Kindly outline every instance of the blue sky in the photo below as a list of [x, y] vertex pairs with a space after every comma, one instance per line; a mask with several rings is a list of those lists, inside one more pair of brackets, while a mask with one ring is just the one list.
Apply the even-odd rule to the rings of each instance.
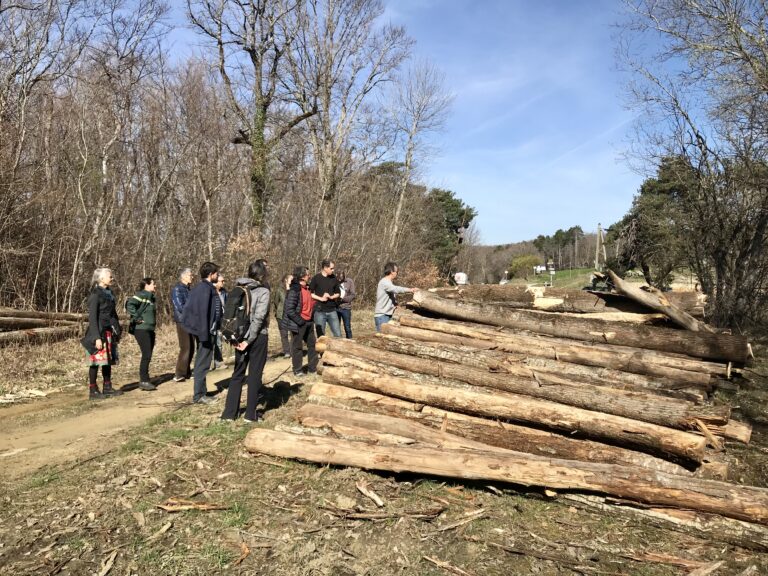
[[635, 116], [623, 107], [621, 79], [614, 60], [614, 26], [620, 19], [621, 3], [614, 0], [388, 0], [386, 17], [394, 24], [403, 24], [417, 42], [414, 55], [432, 60], [446, 73], [446, 82], [456, 98], [445, 131], [433, 138], [440, 150], [425, 169], [427, 184], [450, 189], [479, 212], [476, 222], [483, 244], [498, 244], [521, 241], [579, 224], [586, 232], [595, 231], [599, 221], [607, 227], [625, 214], [642, 180], [620, 158]]

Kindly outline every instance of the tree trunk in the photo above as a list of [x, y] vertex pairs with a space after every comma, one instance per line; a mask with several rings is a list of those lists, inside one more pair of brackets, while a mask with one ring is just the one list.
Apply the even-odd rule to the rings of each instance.
[[45, 319], [24, 317], [0, 317], [0, 330], [17, 330], [33, 328], [47, 327], [54, 323], [53, 321]]
[[505, 352], [483, 350], [479, 352], [471, 346], [460, 346], [456, 342], [470, 343], [458, 337], [448, 335], [446, 339], [443, 334], [417, 329], [405, 328], [389, 323], [388, 328], [383, 328], [384, 336], [371, 340], [371, 346], [396, 351], [399, 346], [416, 345], [417, 342], [425, 342], [435, 347], [439, 344], [440, 349], [449, 350], [451, 346], [471, 355], [473, 361], [477, 366], [484, 355], [492, 356], [484, 367], [493, 371], [530, 374], [531, 369], [541, 373], [550, 373], [565, 377], [575, 381], [680, 398], [696, 402], [704, 400], [705, 396], [702, 390], [709, 390], [711, 381], [704, 375], [694, 373], [689, 379], [695, 382], [677, 382], [669, 379], [653, 378], [642, 375], [605, 368], [587, 366], [545, 358], [524, 356], [526, 349], [521, 347], [518, 355], [511, 355]]
[[[456, 288], [432, 289], [430, 291], [444, 298], [498, 304], [516, 308], [592, 314], [613, 312], [647, 314], [652, 309], [621, 294], [553, 287], [529, 287], [522, 285], [485, 285], [479, 284]], [[695, 292], [667, 292], [664, 296], [671, 303], [682, 310], [698, 318], [703, 315], [703, 306]]]
[[643, 468], [562, 460], [511, 452], [502, 456], [470, 450], [454, 450], [424, 447], [386, 447], [326, 438], [300, 436], [263, 429], [254, 429], [246, 436], [245, 445], [249, 451], [278, 457], [293, 458], [324, 464], [359, 467], [365, 469], [424, 474], [453, 478], [496, 481], [566, 490], [586, 490], [649, 503], [709, 512], [743, 520], [768, 524], [768, 490], [752, 487], [741, 487], [713, 480], [706, 480], [649, 471]]
[[17, 330], [9, 332], [0, 333], [0, 346], [18, 343], [35, 343], [49, 341], [61, 340], [78, 335], [82, 330], [82, 325], [78, 324], [74, 324], [67, 326], [43, 328], [38, 328], [26, 330]]
[[[562, 378], [546, 373], [538, 373], [526, 367], [510, 366], [517, 371], [506, 374], [494, 374], [480, 368], [470, 367], [462, 360], [467, 357], [451, 350], [435, 348], [417, 343], [399, 342], [397, 348], [399, 353], [367, 347], [345, 339], [329, 339], [327, 347], [342, 354], [325, 354], [323, 358], [325, 364], [343, 365], [344, 354], [418, 373], [456, 380], [476, 386], [514, 393], [604, 413], [681, 429], [696, 428], [696, 419], [706, 423], [725, 425], [729, 420], [730, 410], [727, 406], [717, 407], [698, 406], [689, 402], [638, 392], [633, 392], [581, 383], [575, 385]], [[375, 365], [368, 364], [367, 371], [381, 372]]]
[[426, 404], [443, 409], [482, 416], [537, 424], [553, 429], [576, 433], [580, 432], [588, 437], [606, 440], [620, 445], [637, 446], [647, 450], [678, 456], [699, 462], [704, 459], [705, 439], [689, 433], [639, 421], [512, 394], [496, 392], [491, 393], [419, 383], [407, 379], [379, 375], [346, 368], [325, 368], [322, 376], [325, 382], [342, 385]]
[[[309, 401], [315, 404], [340, 408], [356, 410], [406, 418], [460, 437], [496, 447], [544, 456], [594, 462], [635, 465], [655, 470], [684, 475], [691, 474], [687, 469], [677, 464], [640, 452], [587, 440], [581, 440], [533, 428], [446, 411], [430, 407], [393, 399], [377, 394], [324, 383], [315, 383], [310, 392]], [[709, 474], [713, 468], [706, 463], [698, 469]], [[718, 474], [725, 472], [724, 467], [718, 466]], [[307, 407], [307, 413], [312, 414], [311, 409]]]
[[667, 530], [672, 530], [691, 535], [702, 540], [728, 543], [741, 548], [763, 552], [768, 552], [768, 527], [721, 516], [689, 510], [674, 509], [666, 507], [635, 507], [625, 500], [602, 496], [570, 493], [560, 494], [565, 503], [583, 509], [597, 511], [602, 515], [608, 514], [625, 519], [632, 517], [641, 519], [644, 524], [649, 524]]
[[6, 317], [27, 318], [38, 318], [56, 320], [78, 322], [87, 322], [87, 315], [74, 313], [66, 313], [46, 312], [30, 310], [23, 310], [8, 308], [0, 308], [0, 316]]
[[644, 306], [662, 313], [669, 317], [673, 322], [682, 327], [695, 332], [700, 331], [714, 333], [714, 329], [704, 323], [697, 320], [685, 311], [680, 309], [670, 302], [663, 294], [657, 293], [646, 292], [626, 282], [619, 277], [611, 270], [606, 270], [614, 284], [618, 292], [625, 295]]
[[633, 325], [628, 326], [617, 323], [563, 316], [541, 312], [511, 309], [496, 305], [449, 301], [424, 291], [417, 291], [412, 300], [424, 309], [446, 316], [487, 324], [525, 330], [548, 335], [592, 342], [605, 343], [680, 353], [699, 358], [731, 361], [745, 365], [751, 358], [747, 339], [741, 336], [698, 332], [694, 333], [666, 328]]
[[507, 334], [500, 334], [494, 340], [478, 339], [463, 336], [456, 331], [453, 334], [426, 329], [406, 327], [405, 323], [411, 324], [413, 320], [402, 317], [400, 326], [394, 324], [390, 327], [383, 326], [382, 333], [420, 340], [467, 346], [478, 349], [495, 349], [510, 353], [522, 354], [575, 364], [605, 368], [649, 376], [669, 383], [668, 389], [681, 386], [690, 386], [710, 390], [714, 384], [711, 376], [706, 373], [657, 365], [654, 357], [648, 357], [644, 350], [636, 349], [635, 353], [625, 350], [611, 350], [597, 345], [591, 346], [573, 342], [569, 343], [553, 342], [545, 338]]
[[[598, 339], [588, 345], [578, 341], [584, 338], [573, 338], [567, 333], [556, 335], [519, 333], [516, 329], [491, 328], [459, 321], [442, 319], [431, 319], [418, 315], [405, 312], [399, 314], [398, 319], [403, 326], [415, 327], [443, 332], [520, 347], [536, 348], [550, 345], [545, 357], [554, 358], [556, 354], [560, 359], [577, 363], [603, 366], [633, 372], [678, 379], [685, 377], [678, 371], [697, 372], [723, 377], [727, 376], [727, 366], [725, 362], [705, 360], [669, 350], [653, 350], [629, 344], [621, 345], [606, 342], [595, 334], [587, 335]], [[556, 325], [558, 317], [565, 322], [582, 320], [579, 318], [565, 317], [555, 314], [533, 313]], [[594, 360], [589, 360], [590, 356], [589, 351], [600, 351], [599, 358], [609, 364], [593, 364]], [[623, 328], [630, 332], [636, 330], [643, 333], [649, 328], [632, 326]], [[663, 329], [663, 333], [671, 332], [682, 335], [691, 333], [673, 329]], [[571, 356], [573, 360], [563, 358], [563, 354]], [[745, 346], [749, 355], [749, 348], [744, 339]], [[650, 328], [651, 332], [662, 329]], [[676, 370], [667, 371], [668, 367]], [[577, 361], [583, 357], [584, 361]]]

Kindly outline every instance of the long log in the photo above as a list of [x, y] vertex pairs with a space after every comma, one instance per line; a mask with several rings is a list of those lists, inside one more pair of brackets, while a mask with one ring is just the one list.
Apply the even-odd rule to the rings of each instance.
[[[489, 419], [466, 415], [399, 400], [373, 393], [325, 383], [320, 382], [313, 384], [308, 400], [312, 404], [405, 418], [450, 434], [499, 448], [544, 456], [585, 461], [639, 466], [675, 474], [688, 475], [692, 473], [678, 464], [640, 452], [588, 440], [577, 439], [546, 431]], [[701, 476], [725, 478], [728, 468], [720, 464], [705, 463], [694, 472]], [[307, 407], [307, 413], [311, 413], [311, 409]]]
[[536, 424], [553, 429], [582, 434], [588, 437], [604, 440], [621, 445], [638, 447], [647, 450], [703, 462], [706, 443], [705, 439], [690, 433], [640, 421], [503, 392], [490, 393], [420, 383], [407, 379], [368, 373], [354, 369], [329, 367], [323, 370], [323, 381], [422, 403], [448, 410], [475, 415]]
[[26, 330], [19, 330], [8, 332], [0, 333], [0, 346], [18, 343], [32, 343], [57, 340], [74, 336], [80, 333], [82, 326], [78, 324], [73, 325], [48, 328], [38, 328]]
[[[477, 386], [543, 399], [586, 409], [681, 429], [697, 428], [697, 420], [707, 423], [726, 425], [730, 415], [729, 407], [698, 406], [690, 402], [643, 393], [581, 383], [575, 385], [561, 377], [545, 372], [538, 373], [524, 366], [509, 365], [510, 371], [506, 374], [495, 374], [482, 369], [468, 366], [465, 360], [468, 356], [447, 348], [438, 348], [415, 342], [401, 341], [389, 341], [393, 346], [389, 351], [362, 345], [347, 339], [330, 339], [325, 347], [340, 354], [329, 357], [327, 352], [324, 356], [324, 362], [337, 365], [348, 355], [413, 372], [451, 379]], [[369, 371], [376, 370], [375, 366], [369, 364]]]
[[646, 292], [637, 287], [630, 284], [622, 279], [611, 270], [606, 271], [614, 284], [618, 292], [630, 298], [643, 306], [657, 311], [669, 317], [673, 322], [682, 327], [695, 332], [701, 331], [715, 333], [714, 329], [704, 323], [699, 321], [692, 316], [669, 301], [663, 294], [659, 293]]
[[0, 316], [6, 317], [29, 318], [45, 319], [76, 322], [86, 322], [88, 318], [86, 314], [77, 313], [49, 312], [17, 309], [4, 307], [0, 307]]
[[688, 510], [665, 508], [657, 508], [635, 507], [626, 501], [620, 502], [610, 497], [569, 493], [563, 493], [557, 497], [564, 499], [566, 504], [589, 510], [596, 510], [603, 514], [609, 514], [624, 518], [628, 515], [636, 517], [645, 523], [668, 530], [673, 530], [694, 536], [709, 541], [724, 542], [743, 548], [768, 553], [768, 528], [762, 525], [750, 523], [721, 516]]
[[[727, 367], [724, 363], [705, 361], [679, 355], [675, 355], [662, 352], [629, 347], [603, 344], [585, 344], [562, 338], [526, 335], [457, 321], [431, 319], [413, 314], [401, 314], [398, 318], [401, 325], [405, 326], [437, 331], [496, 343], [504, 349], [512, 347], [509, 351], [516, 352], [528, 347], [533, 355], [540, 348], [544, 349], [539, 353], [545, 357], [582, 364], [600, 366], [642, 374], [653, 372], [652, 376], [666, 377], [678, 380], [685, 378], [687, 372], [699, 372], [715, 376], [725, 376]], [[675, 370], [668, 371], [664, 368], [671, 368]]]
[[51, 326], [53, 321], [46, 319], [15, 317], [8, 317], [0, 316], [0, 329], [12, 331], [13, 330], [17, 330], [34, 328], [47, 327]]
[[567, 490], [583, 490], [602, 493], [643, 502], [710, 512], [751, 522], [768, 523], [768, 490], [752, 487], [743, 487], [712, 480], [705, 480], [650, 471], [642, 468], [544, 458], [522, 453], [512, 453], [502, 456], [470, 450], [456, 450], [425, 447], [392, 447], [325, 438], [299, 436], [266, 429], [253, 429], [245, 438], [245, 446], [250, 451], [278, 457], [295, 458], [316, 463], [358, 467], [363, 469], [418, 473], [451, 478], [494, 481]]
[[603, 368], [642, 376], [643, 378], [628, 377], [613, 373], [615, 381], [624, 384], [663, 390], [672, 390], [680, 388], [694, 387], [708, 391], [715, 385], [709, 374], [659, 366], [634, 360], [629, 354], [623, 353], [615, 354], [598, 349], [590, 350], [588, 346], [557, 345], [552, 347], [544, 339], [509, 337], [501, 335], [495, 340], [485, 340], [470, 338], [466, 336], [399, 325], [391, 322], [382, 326], [382, 333], [427, 342], [438, 342], [442, 344], [467, 346], [481, 350], [497, 350], [509, 353], [549, 359], [566, 363]]
[[511, 309], [501, 306], [448, 300], [424, 291], [417, 291], [412, 300], [422, 308], [441, 315], [486, 324], [526, 330], [542, 334], [592, 342], [606, 343], [679, 353], [699, 358], [730, 361], [745, 365], [750, 359], [750, 351], [747, 339], [741, 336], [698, 332], [693, 333], [674, 329], [632, 325], [571, 317], [565, 317], [550, 313]]
[[[552, 287], [533, 287], [506, 284], [508, 285], [473, 285], [450, 289], [441, 289], [429, 290], [445, 298], [497, 304], [526, 309], [548, 310], [553, 312], [594, 313], [648, 313], [652, 309], [623, 295], [614, 293]], [[678, 308], [696, 317], [703, 316], [703, 307], [699, 299], [699, 295], [694, 292], [667, 292], [664, 297]]]

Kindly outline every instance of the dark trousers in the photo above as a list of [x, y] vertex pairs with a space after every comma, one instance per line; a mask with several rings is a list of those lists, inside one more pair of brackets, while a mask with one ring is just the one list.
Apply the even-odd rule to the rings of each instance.
[[194, 369], [193, 402], [196, 402], [207, 394], [206, 376], [210, 369], [214, 351], [214, 343], [213, 336], [209, 336], [209, 341], [198, 341], [196, 353]]
[[268, 338], [267, 334], [261, 333], [250, 346], [243, 351], [235, 350], [235, 363], [232, 377], [228, 388], [225, 406], [221, 419], [236, 419], [239, 412], [243, 381], [247, 370], [247, 396], [245, 418], [256, 421], [256, 407], [259, 399], [258, 395], [262, 386], [262, 375], [267, 360]]
[[318, 357], [315, 346], [316, 342], [314, 323], [309, 321], [300, 327], [298, 333], [292, 333], [291, 344], [292, 367], [295, 374], [301, 372], [303, 361], [303, 343], [306, 342], [308, 351], [308, 371], [313, 372], [317, 371]]
[[345, 335], [349, 339], [353, 338], [352, 333], [351, 321], [352, 313], [352, 309], [339, 308], [337, 311], [339, 317], [343, 324]]
[[278, 318], [277, 324], [279, 331], [281, 342], [282, 351], [284, 355], [289, 355], [291, 352], [290, 342], [289, 337], [290, 331], [283, 327], [282, 322]]
[[141, 352], [141, 357], [139, 369], [139, 374], [140, 382], [150, 382], [149, 367], [152, 357], [153, 351], [155, 344], [155, 330], [146, 330], [136, 329], [134, 335]]
[[182, 378], [189, 378], [192, 374], [191, 368], [191, 363], [195, 346], [195, 340], [194, 336], [190, 334], [178, 323], [176, 323], [177, 336], [180, 350], [177, 360], [175, 371], [175, 377]]
[[[89, 386], [94, 388], [97, 384], [97, 379], [99, 366], [89, 366]], [[104, 382], [111, 382], [111, 365], [101, 365], [102, 370], [102, 374]]]

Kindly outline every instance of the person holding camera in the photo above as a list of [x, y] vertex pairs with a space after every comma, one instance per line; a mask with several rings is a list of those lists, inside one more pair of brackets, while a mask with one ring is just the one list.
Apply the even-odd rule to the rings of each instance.
[[125, 308], [130, 317], [129, 332], [133, 334], [141, 351], [141, 357], [139, 371], [139, 388], [146, 391], [156, 391], [156, 386], [150, 382], [149, 369], [155, 343], [156, 313], [156, 300], [155, 296], [156, 286], [154, 279], [148, 277], [141, 280], [138, 291], [126, 302]]

